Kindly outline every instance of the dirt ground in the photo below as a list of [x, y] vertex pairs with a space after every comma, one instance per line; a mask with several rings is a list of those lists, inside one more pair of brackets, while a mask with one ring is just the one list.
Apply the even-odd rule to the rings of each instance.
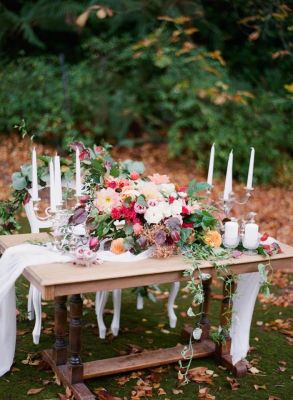
[[[233, 212], [240, 217], [245, 216], [249, 211], [253, 211], [257, 213], [257, 221], [262, 232], [267, 232], [272, 236], [283, 242], [293, 245], [293, 187], [289, 188], [268, 186], [259, 186], [255, 188], [252, 198], [246, 206], [237, 206]], [[177, 159], [171, 161], [168, 157], [167, 145], [144, 145], [133, 149], [117, 148], [112, 151], [113, 156], [117, 159], [123, 160], [129, 158], [136, 160], [143, 161], [145, 165], [147, 175], [156, 172], [169, 175], [172, 181], [181, 185], [186, 185], [191, 179], [195, 178], [200, 181], [206, 180], [206, 176], [203, 172], [196, 169], [195, 162], [191, 160]], [[11, 174], [19, 169], [22, 164], [30, 161], [31, 144], [28, 139], [21, 140], [18, 136], [11, 136], [7, 139], [0, 141], [0, 201], [9, 198], [9, 187], [11, 183]], [[223, 190], [224, 180], [216, 180], [212, 198], [217, 199], [219, 194]], [[38, 154], [48, 154], [53, 155], [56, 151], [48, 146], [44, 146], [37, 144]], [[244, 193], [244, 185], [234, 182], [234, 191], [239, 195]]]

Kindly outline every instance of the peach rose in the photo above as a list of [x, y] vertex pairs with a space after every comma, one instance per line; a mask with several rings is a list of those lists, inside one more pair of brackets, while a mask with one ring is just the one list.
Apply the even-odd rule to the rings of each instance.
[[123, 238], [120, 238], [113, 240], [111, 244], [110, 251], [116, 254], [121, 254], [125, 252], [124, 241], [124, 239]]
[[204, 237], [204, 242], [211, 247], [218, 247], [221, 245], [222, 241], [220, 233], [216, 231], [211, 230], [207, 232]]

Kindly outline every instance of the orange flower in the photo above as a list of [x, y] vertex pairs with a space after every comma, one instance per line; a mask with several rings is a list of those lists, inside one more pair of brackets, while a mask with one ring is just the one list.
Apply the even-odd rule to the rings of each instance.
[[110, 251], [116, 254], [121, 254], [125, 252], [124, 241], [124, 239], [123, 238], [120, 238], [113, 240], [111, 244]]
[[207, 232], [204, 237], [204, 242], [211, 247], [218, 247], [221, 245], [222, 241], [220, 233], [216, 231], [211, 230]]

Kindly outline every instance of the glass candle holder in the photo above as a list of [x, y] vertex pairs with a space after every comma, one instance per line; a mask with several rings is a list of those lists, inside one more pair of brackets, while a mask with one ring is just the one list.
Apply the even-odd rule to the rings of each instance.
[[244, 233], [242, 242], [243, 246], [246, 250], [244, 252], [245, 254], [250, 255], [256, 255], [257, 253], [256, 249], [258, 248], [260, 241], [259, 228], [254, 219], [256, 214], [254, 213], [250, 213], [248, 222], [245, 225], [244, 229]]
[[233, 249], [237, 247], [240, 241], [239, 229], [239, 225], [236, 218], [231, 218], [231, 220], [226, 222], [224, 226], [223, 243], [224, 247], [229, 249]]

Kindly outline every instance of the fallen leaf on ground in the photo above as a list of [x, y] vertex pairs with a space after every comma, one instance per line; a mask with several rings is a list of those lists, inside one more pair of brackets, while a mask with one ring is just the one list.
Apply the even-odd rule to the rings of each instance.
[[240, 385], [238, 381], [234, 378], [226, 377], [226, 379], [230, 385], [231, 389], [234, 391], [239, 389]]
[[28, 396], [35, 395], [39, 393], [45, 389], [43, 388], [32, 388], [28, 390], [27, 393]]
[[197, 367], [189, 370], [188, 374], [188, 378], [192, 381], [199, 383], [200, 383], [204, 382], [208, 384], [213, 384], [211, 375], [206, 374], [207, 369], [208, 371], [207, 367]]
[[209, 392], [209, 388], [205, 387], [206, 388], [200, 388], [198, 394], [198, 399], [207, 400], [215, 400], [216, 398], [215, 396], [210, 394]]
[[172, 389], [172, 392], [174, 395], [183, 394], [183, 390], [181, 389]]
[[22, 330], [17, 330], [17, 336], [23, 336], [30, 332], [29, 330], [24, 329]]
[[255, 385], [257, 384], [253, 385], [255, 389], [256, 390], [260, 390], [261, 389], [266, 390], [267, 389], [266, 385]]
[[270, 395], [268, 399], [269, 400], [281, 400], [281, 398], [274, 396]]
[[116, 397], [110, 394], [106, 389], [102, 388], [98, 388], [94, 390], [95, 395], [97, 396], [98, 400], [122, 400], [122, 398], [118, 397]]
[[164, 395], [166, 395], [166, 393], [164, 389], [163, 388], [159, 388], [158, 390], [158, 394], [159, 396]]
[[120, 386], [121, 384], [121, 386], [126, 384], [130, 379], [130, 377], [128, 376], [120, 376], [122, 377], [115, 378], [115, 380]]
[[256, 367], [252, 367], [248, 369], [249, 372], [254, 375], [259, 373], [260, 372]]

